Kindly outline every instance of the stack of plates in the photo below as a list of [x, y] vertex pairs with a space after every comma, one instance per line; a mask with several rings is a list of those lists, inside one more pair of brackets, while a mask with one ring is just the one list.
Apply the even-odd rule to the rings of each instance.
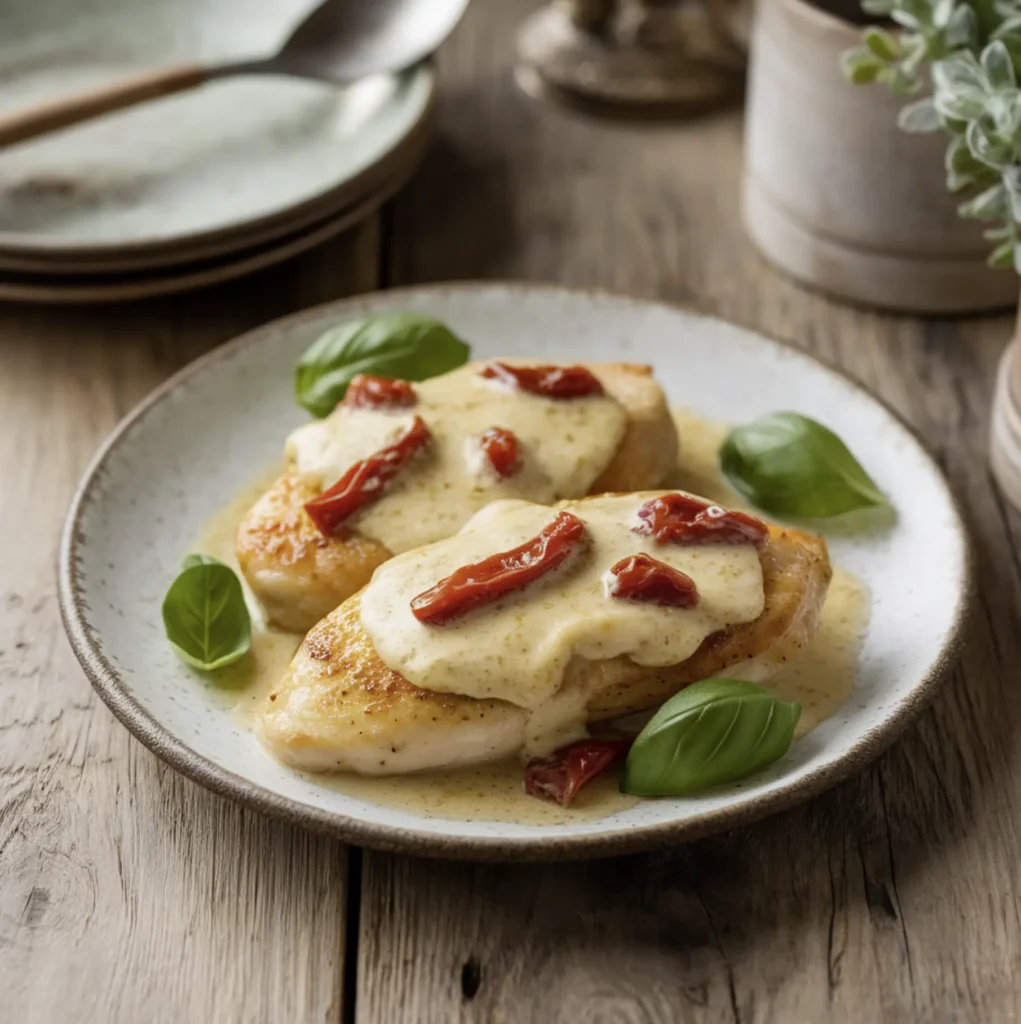
[[[404, 184], [420, 161], [428, 141], [435, 85], [433, 69], [424, 65], [402, 74], [373, 77], [342, 89], [322, 83], [272, 76], [227, 79], [0, 151], [0, 299], [45, 302], [111, 302], [181, 291], [233, 278], [276, 263], [330, 239], [375, 209]], [[19, 72], [28, 81], [39, 65], [1, 48], [0, 73], [4, 79], [3, 107], [35, 90], [15, 89]], [[63, 87], [83, 84], [68, 73]]]

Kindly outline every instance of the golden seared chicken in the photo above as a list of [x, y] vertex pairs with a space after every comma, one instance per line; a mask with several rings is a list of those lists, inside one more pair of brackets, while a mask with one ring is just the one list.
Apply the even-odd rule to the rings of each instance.
[[594, 496], [548, 508], [522, 501], [498, 501], [480, 512], [454, 537], [395, 557], [378, 570], [369, 585], [330, 614], [307, 635], [282, 682], [270, 694], [259, 719], [262, 740], [284, 761], [306, 770], [393, 774], [502, 758], [515, 753], [538, 757], [585, 735], [586, 726], [656, 707], [689, 683], [720, 674], [755, 682], [765, 680], [810, 640], [816, 629], [832, 571], [823, 539], [770, 525], [678, 492]]
[[598, 492], [656, 487], [676, 464], [677, 436], [663, 395], [648, 366], [618, 363], [563, 367], [509, 360], [473, 364], [415, 385], [372, 378], [355, 378], [340, 406], [329, 417], [296, 430], [287, 441], [287, 471], [257, 502], [238, 527], [236, 550], [241, 569], [274, 624], [303, 632], [368, 582], [374, 570], [393, 555], [455, 534], [477, 511], [495, 499], [518, 498], [545, 504]]

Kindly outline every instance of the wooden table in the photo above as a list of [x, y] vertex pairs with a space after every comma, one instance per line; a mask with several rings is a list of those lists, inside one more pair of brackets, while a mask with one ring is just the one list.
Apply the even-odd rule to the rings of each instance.
[[[348, 237], [287, 267], [202, 294], [122, 308], [69, 311], [0, 307], [0, 1020], [14, 1024], [212, 1022], [663, 1024], [678, 1022], [1003, 1022], [1019, 1019], [1021, 947], [1021, 629], [1021, 522], [991, 485], [984, 451], [994, 367], [1012, 325], [1007, 317], [925, 322], [851, 310], [800, 290], [759, 262], [738, 226], [741, 115], [734, 111], [680, 127], [625, 127], [575, 120], [532, 104], [514, 91], [509, 72], [511, 34], [531, 2], [479, 0], [442, 56], [441, 131], [424, 170], [396, 203]], [[761, 824], [657, 855], [557, 866], [469, 866], [363, 852], [244, 811], [174, 774], [130, 737], [92, 692], [67, 647], [58, 619], [53, 578], [57, 532], [74, 483], [96, 444], [137, 400], [180, 365], [235, 334], [288, 311], [357, 291], [412, 282], [481, 277], [553, 280], [678, 301], [790, 339], [840, 365], [896, 407], [926, 437], [962, 497], [977, 540], [981, 589], [964, 656], [930, 710], [870, 769], [828, 794]]]

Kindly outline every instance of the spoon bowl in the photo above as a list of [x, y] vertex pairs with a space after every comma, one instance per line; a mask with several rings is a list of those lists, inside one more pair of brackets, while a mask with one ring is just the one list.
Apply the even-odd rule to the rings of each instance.
[[0, 116], [0, 148], [147, 100], [179, 92], [211, 80], [237, 74], [283, 74], [345, 84], [375, 74], [398, 71], [420, 62], [440, 45], [458, 24], [469, 0], [324, 0], [295, 28], [277, 52], [267, 57], [213, 66], [186, 63], [145, 72], [97, 89], [45, 102]]
[[269, 59], [267, 69], [340, 83], [353, 81], [372, 74], [395, 71], [414, 65], [438, 48], [461, 19], [469, 0], [373, 0], [367, 3], [348, 0], [327, 0], [316, 8], [296, 27], [275, 56]]

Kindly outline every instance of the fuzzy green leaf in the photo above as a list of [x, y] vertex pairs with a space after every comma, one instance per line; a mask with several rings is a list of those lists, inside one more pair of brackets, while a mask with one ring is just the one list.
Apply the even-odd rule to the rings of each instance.
[[955, 8], [955, 0], [936, 0], [932, 6], [930, 18], [932, 25], [938, 28], [944, 28], [948, 25]]
[[901, 48], [896, 38], [890, 33], [880, 28], [872, 27], [865, 31], [863, 35], [863, 41], [866, 48], [877, 57], [884, 61], [893, 61], [901, 56]]
[[995, 248], [988, 259], [988, 264], [992, 267], [998, 269], [1008, 269], [1013, 267], [1015, 263], [1015, 242], [1011, 239], [1002, 243]]
[[977, 121], [972, 121], [969, 125], [965, 135], [970, 152], [980, 162], [999, 171], [1008, 166], [1011, 160], [1011, 151], [992, 138]]
[[959, 207], [959, 212], [962, 217], [981, 220], [996, 220], [1005, 219], [1010, 216], [1010, 200], [1006, 188], [1002, 183], [998, 183]]
[[951, 51], [964, 47], [971, 47], [977, 44], [977, 22], [973, 9], [963, 3], [955, 8], [944, 30], [944, 38], [947, 49]]
[[982, 70], [973, 54], [966, 52], [955, 54], [947, 59], [934, 62], [931, 71], [934, 87], [937, 94], [941, 92], [957, 94], [963, 91], [981, 94], [986, 86]]
[[1002, 40], [993, 40], [983, 51], [981, 57], [981, 64], [990, 85], [994, 89], [1004, 89], [1013, 87], [1016, 83], [1013, 63], [1006, 47]]
[[992, 34], [992, 38], [1001, 40], [1010, 35], [1017, 34], [1021, 34], [1021, 14], [1013, 14], [1008, 17], [996, 28]]
[[904, 131], [910, 133], [929, 133], [939, 130], [941, 126], [940, 116], [931, 99], [923, 99], [907, 105], [900, 110], [898, 116], [898, 126]]
[[939, 114], [945, 118], [965, 121], [969, 123], [982, 116], [985, 109], [985, 102], [982, 94], [976, 90], [970, 89], [961, 89], [957, 91], [943, 89], [937, 91], [933, 98], [934, 107]]
[[889, 15], [892, 20], [905, 28], [916, 31], [922, 28], [922, 23], [912, 14], [902, 9], [893, 9]]
[[841, 56], [841, 63], [843, 74], [852, 84], [860, 85], [874, 83], [884, 67], [883, 63], [863, 47], [853, 50], [845, 51]]
[[1002, 176], [1003, 185], [1008, 197], [1010, 209], [1010, 219], [1016, 223], [1021, 222], [1021, 167], [1014, 165], [1005, 169]]

